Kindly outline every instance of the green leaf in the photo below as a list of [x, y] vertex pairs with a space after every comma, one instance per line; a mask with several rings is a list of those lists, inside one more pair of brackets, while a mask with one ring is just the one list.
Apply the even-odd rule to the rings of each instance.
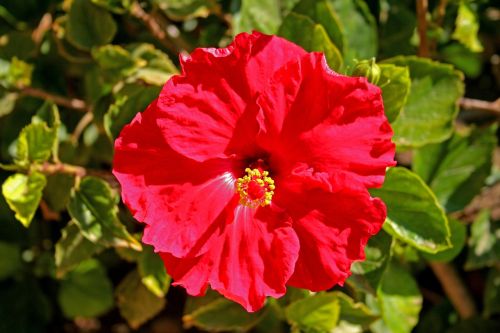
[[436, 195], [441, 204], [450, 212], [461, 210], [479, 193], [491, 171], [493, 150], [496, 146], [496, 125], [486, 130], [473, 130], [465, 136], [455, 132], [454, 137], [442, 143], [426, 146], [414, 151], [413, 168], [429, 185]]
[[466, 242], [467, 230], [465, 225], [459, 221], [452, 218], [448, 218], [451, 236], [450, 237], [451, 247], [445, 250], [434, 254], [422, 252], [421, 254], [425, 259], [434, 261], [449, 262], [453, 260], [461, 252], [464, 247]]
[[118, 79], [133, 74], [142, 65], [144, 61], [139, 61], [133, 58], [130, 52], [118, 45], [106, 45], [104, 46], [92, 49], [92, 56], [96, 61], [100, 69], [104, 71], [109, 77]]
[[17, 98], [18, 98], [18, 94], [17, 93], [9, 92], [4, 89], [0, 86], [0, 117], [6, 116], [14, 110]]
[[483, 47], [478, 37], [479, 24], [474, 13], [469, 6], [465, 1], [461, 1], [459, 5], [458, 14], [456, 18], [455, 25], [455, 29], [452, 35], [452, 38], [457, 40], [472, 51], [475, 52], [483, 52]]
[[133, 2], [133, 0], [91, 0], [92, 2], [93, 3], [106, 9], [114, 13], [119, 14], [123, 14], [129, 11]]
[[56, 212], [60, 212], [65, 210], [70, 198], [71, 191], [75, 183], [75, 178], [73, 175], [58, 173], [60, 174], [56, 174], [47, 176], [47, 183], [45, 188], [43, 194], [44, 199], [48, 205], [52, 210]]
[[32, 124], [46, 124], [49, 128], [52, 133], [52, 155], [53, 157], [57, 162], [58, 158], [59, 132], [61, 124], [60, 116], [59, 111], [57, 105], [50, 101], [46, 101], [37, 111], [37, 112], [32, 118]]
[[61, 122], [57, 106], [51, 102], [45, 102], [42, 106], [32, 118], [31, 124], [27, 125], [20, 133], [17, 144], [16, 160], [16, 164], [25, 167], [30, 163], [35, 162], [42, 162], [47, 161], [52, 154], [54, 159], [58, 161], [58, 133]]
[[335, 294], [339, 301], [340, 309], [340, 313], [339, 322], [346, 322], [353, 326], [360, 327], [361, 331], [364, 327], [365, 329], [372, 323], [379, 318], [373, 312], [364, 304], [359, 302], [355, 302], [352, 298], [345, 294], [336, 290], [333, 294]]
[[133, 59], [140, 64], [142, 67], [138, 69], [135, 73], [127, 82], [131, 82], [137, 80], [139, 80], [152, 85], [163, 86], [168, 79], [173, 75], [178, 73], [178, 70], [167, 54], [156, 48], [150, 44], [143, 43], [139, 44], [133, 44], [127, 48], [131, 54]]
[[384, 231], [382, 230], [377, 234], [370, 238], [365, 248], [365, 260], [354, 262], [351, 267], [352, 274], [346, 282], [351, 283], [359, 289], [374, 294], [384, 271], [391, 256], [391, 251], [392, 237]]
[[115, 291], [117, 301], [117, 305], [121, 315], [124, 317], [132, 328], [136, 329], [159, 313], [165, 306], [166, 302], [163, 297], [157, 297], [142, 284], [140, 274], [135, 270], [129, 273], [119, 284]]
[[464, 93], [463, 75], [450, 65], [443, 64], [426, 59], [414, 57], [404, 57], [400, 56], [386, 60], [382, 63], [388, 63], [400, 66], [409, 66], [411, 81], [411, 89], [406, 103], [398, 118], [391, 124], [395, 133], [394, 140], [399, 147], [420, 147], [430, 143], [438, 143], [450, 137], [453, 131], [453, 124], [458, 111], [458, 101]]
[[43, 105], [38, 109], [36, 114], [32, 118], [32, 123], [46, 123], [49, 128], [53, 129], [57, 132], [61, 124], [60, 116], [59, 111], [57, 105], [50, 101], [45, 101]]
[[447, 218], [432, 192], [422, 180], [418, 176], [407, 169], [400, 167], [395, 167], [388, 170], [383, 187], [379, 189], [371, 189], [370, 193], [375, 196], [379, 197], [386, 203], [388, 217], [384, 225], [384, 229], [394, 236], [424, 252], [435, 253], [441, 251], [450, 247], [450, 233]]
[[81, 232], [79, 227], [73, 222], [71, 222], [60, 232], [63, 234], [55, 246], [55, 262], [57, 270], [57, 276], [62, 277], [69, 271], [83, 261], [89, 259], [94, 255], [102, 251], [104, 247], [98, 244], [92, 242], [85, 238]]
[[221, 297], [216, 297], [215, 299], [203, 305], [198, 307], [193, 311], [184, 315], [183, 320], [184, 325], [186, 328], [195, 327], [208, 331], [248, 331], [260, 321], [266, 313], [266, 309], [264, 309], [254, 313], [249, 313], [238, 304]]
[[308, 51], [313, 51], [324, 52], [329, 66], [334, 70], [338, 71], [342, 64], [342, 56], [337, 48], [330, 39], [323, 26], [319, 24], [315, 24], [314, 21], [306, 16], [298, 14], [292, 12], [286, 16], [279, 30], [279, 35], [301, 46]]
[[275, 0], [242, 0], [240, 12], [234, 17], [234, 35], [243, 32], [250, 32], [253, 30], [257, 30], [264, 33], [273, 34], [277, 32], [282, 20], [280, 2]]
[[8, 89], [20, 89], [31, 85], [31, 80], [32, 74], [34, 67], [31, 65], [15, 57], [14, 56], [10, 62], [0, 59], [0, 85]]
[[110, 13], [104, 9], [95, 5], [89, 0], [73, 0], [67, 19], [67, 40], [76, 47], [82, 50], [89, 50], [93, 47], [108, 44], [113, 40], [117, 30], [117, 25]]
[[31, 162], [43, 162], [48, 160], [52, 153], [54, 146], [56, 143], [56, 135], [55, 131], [48, 127], [46, 123], [32, 123], [23, 128], [19, 136], [17, 144], [16, 164], [23, 166], [27, 166]]
[[266, 312], [262, 317], [258, 323], [252, 328], [251, 332], [258, 333], [266, 333], [270, 332], [277, 333], [286, 333], [290, 331], [285, 326], [284, 320], [283, 309], [279, 305], [274, 299], [269, 299], [268, 302]]
[[19, 245], [14, 243], [0, 242], [0, 254], [1, 252], [0, 261], [0, 281], [9, 277], [18, 271], [22, 267], [21, 254], [21, 250]]
[[381, 87], [385, 111], [385, 113], [389, 121], [392, 122], [398, 117], [407, 100], [410, 91], [411, 83], [409, 71], [408, 67], [404, 66], [397, 66], [390, 64], [380, 64], [381, 75], [378, 84]]
[[306, 332], [329, 332], [336, 326], [339, 319], [340, 311], [340, 302], [336, 294], [332, 293], [319, 293], [317, 294], [297, 301], [291, 304], [286, 308], [285, 312], [287, 320], [293, 328]]
[[412, 328], [417, 324], [420, 311], [422, 307], [422, 298], [417, 283], [409, 272], [392, 262], [388, 267], [383, 276], [377, 292], [377, 296], [384, 324], [389, 328], [390, 332], [395, 333], [407, 333], [411, 332]]
[[354, 65], [354, 59], [368, 59], [377, 56], [377, 29], [376, 22], [365, 2], [361, 0], [329, 0], [341, 24], [341, 27], [344, 33], [345, 42], [344, 61], [348, 67]]
[[1, 44], [0, 51], [0, 58], [7, 59], [11, 59], [17, 57], [22, 60], [27, 60], [31, 58], [36, 55], [37, 48], [30, 32], [31, 31], [10, 31], [7, 33], [2, 35], [0, 43]]
[[7, 178], [2, 187], [2, 193], [6, 200], [9, 206], [15, 213], [16, 218], [26, 227], [29, 226], [35, 214], [41, 199], [43, 189], [46, 184], [46, 179], [44, 175], [36, 172], [34, 172], [29, 175], [21, 174], [14, 174]]
[[143, 111], [158, 95], [161, 89], [160, 87], [154, 86], [147, 86], [135, 84], [127, 84], [115, 96], [115, 103], [111, 105], [104, 118], [104, 124], [107, 134], [114, 140], [118, 135], [123, 127], [130, 122], [137, 113]]
[[186, 20], [195, 18], [200, 17], [206, 17], [209, 15], [210, 11], [215, 5], [215, 1], [205, 0], [153, 0], [153, 2], [157, 4], [160, 9], [163, 10], [168, 17], [174, 20]]
[[141, 250], [141, 245], [137, 240], [129, 234], [124, 225], [121, 224], [117, 217], [118, 209], [117, 204], [118, 198], [115, 192], [110, 188], [108, 184], [99, 178], [91, 177], [85, 177], [81, 182], [76, 190], [72, 194], [68, 207], [68, 211], [71, 216], [80, 229], [83, 235], [92, 242], [107, 246], [129, 247], [134, 249]]
[[444, 61], [453, 65], [458, 69], [464, 72], [466, 76], [471, 78], [475, 78], [479, 77], [482, 71], [483, 64], [482, 55], [481, 53], [475, 53], [459, 43], [451, 43], [453, 44], [447, 45], [439, 50], [440, 55]]
[[467, 258], [465, 265], [466, 270], [480, 269], [481, 268], [495, 265], [500, 259], [500, 223], [491, 222], [489, 210], [483, 210], [478, 215], [472, 224], [471, 229], [471, 233], [468, 244], [469, 246]]
[[186, 303], [184, 307], [184, 314], [189, 316], [193, 312], [202, 307], [208, 305], [213, 302], [217, 300], [222, 299], [221, 295], [212, 289], [208, 288], [206, 292], [203, 296], [187, 296]]
[[307, 16], [317, 24], [322, 25], [331, 40], [338, 49], [341, 54], [344, 50], [345, 40], [339, 19], [327, 0], [301, 0], [293, 10], [294, 13]]
[[65, 316], [69, 318], [74, 318], [79, 316], [86, 317], [93, 317], [101, 315], [110, 310], [114, 306], [113, 297], [113, 290], [111, 282], [108, 278], [104, 267], [96, 259], [90, 259], [79, 264], [73, 271], [69, 272], [61, 282], [58, 297], [59, 303]]
[[486, 286], [484, 290], [484, 315], [487, 317], [500, 313], [500, 268], [496, 267], [490, 270], [487, 277]]
[[153, 247], [147, 246], [149, 247], [144, 247], [138, 262], [138, 270], [141, 276], [142, 283], [154, 294], [159, 297], [164, 297], [168, 291], [170, 284], [170, 277], [167, 275], [164, 264], [159, 255], [153, 251]]

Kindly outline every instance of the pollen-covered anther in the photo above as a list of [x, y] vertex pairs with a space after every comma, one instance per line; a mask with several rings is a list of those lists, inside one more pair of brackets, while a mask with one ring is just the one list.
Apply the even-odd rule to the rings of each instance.
[[269, 176], [269, 172], [254, 168], [255, 169], [245, 168], [246, 175], [236, 180], [236, 191], [240, 196], [240, 204], [253, 208], [260, 206], [265, 206], [271, 203], [275, 188], [274, 180]]

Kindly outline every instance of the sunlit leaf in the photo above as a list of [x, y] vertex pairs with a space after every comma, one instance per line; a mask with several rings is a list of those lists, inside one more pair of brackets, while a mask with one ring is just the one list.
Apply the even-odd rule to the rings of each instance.
[[306, 332], [329, 332], [337, 325], [340, 314], [340, 302], [336, 294], [332, 293], [321, 293], [297, 301], [289, 305], [285, 311], [287, 320], [291, 326]]
[[80, 229], [83, 235], [92, 242], [99, 243], [106, 246], [113, 246], [130, 247], [136, 249], [141, 249], [140, 243], [133, 237], [128, 232], [124, 225], [118, 219], [117, 214], [118, 210], [117, 203], [117, 196], [107, 183], [99, 178], [91, 177], [85, 177], [80, 183], [78, 187], [72, 194], [68, 207], [68, 211], [71, 216]]
[[315, 23], [309, 17], [291, 12], [288, 16], [286, 16], [279, 30], [279, 35], [301, 46], [308, 51], [313, 51], [324, 52], [329, 66], [334, 70], [338, 70], [342, 65], [342, 56], [337, 48], [330, 39], [323, 26]]
[[418, 321], [418, 317], [422, 307], [423, 300], [416, 282], [410, 273], [394, 263], [391, 263], [383, 276], [377, 292], [377, 296], [384, 324], [389, 328], [391, 333], [409, 333]]
[[411, 82], [408, 68], [403, 66], [397, 66], [390, 64], [380, 64], [381, 75], [378, 84], [381, 88], [383, 97], [385, 114], [390, 122], [395, 121], [405, 104], [410, 91]]
[[62, 276], [83, 261], [91, 258], [91, 257], [104, 249], [104, 247], [98, 244], [93, 243], [83, 236], [78, 226], [73, 222], [71, 222], [60, 232], [63, 234], [55, 246], [55, 262], [58, 276]]
[[410, 72], [411, 84], [410, 93], [406, 103], [399, 116], [392, 124], [395, 135], [394, 140], [400, 147], [420, 147], [427, 144], [440, 142], [450, 137], [453, 131], [453, 123], [458, 111], [458, 100], [464, 93], [463, 75], [451, 66], [426, 59], [414, 57], [397, 57], [382, 62], [402, 66], [408, 66]]
[[479, 24], [474, 13], [469, 6], [465, 1], [461, 1], [459, 5], [458, 14], [456, 18], [455, 25], [455, 29], [451, 37], [459, 41], [473, 52], [479, 52], [483, 51], [483, 47], [479, 41], [478, 36]]
[[167, 275], [164, 264], [159, 255], [160, 254], [154, 253], [152, 248], [148, 246], [143, 248], [141, 255], [138, 260], [138, 268], [141, 278], [142, 283], [154, 294], [159, 297], [164, 297], [169, 289], [171, 278]]
[[451, 139], [439, 144], [429, 145], [417, 150], [414, 155], [413, 169], [427, 182], [436, 195], [441, 204], [450, 212], [461, 210], [479, 193], [491, 171], [493, 149], [496, 145], [496, 125], [486, 130], [474, 130], [466, 135], [456, 133]]
[[384, 184], [382, 188], [369, 190], [373, 195], [382, 198], [386, 205], [388, 217], [384, 225], [384, 230], [424, 252], [434, 253], [441, 251], [450, 247], [450, 233], [447, 218], [444, 212], [433, 193], [427, 186], [418, 176], [407, 169], [400, 167], [396, 167], [388, 170]]
[[9, 177], [3, 184], [2, 189], [2, 193], [6, 200], [9, 206], [15, 213], [16, 218], [26, 227], [29, 226], [34, 216], [40, 202], [42, 195], [42, 191], [46, 184], [46, 180], [45, 176], [36, 172], [34, 172], [29, 175], [21, 174], [15, 174]]
[[236, 330], [241, 331], [246, 331], [250, 329], [258, 323], [266, 313], [266, 308], [254, 313], [247, 312], [242, 306], [224, 298], [214, 295], [214, 297], [207, 300], [208, 302], [187, 313], [183, 317], [184, 326], [188, 328], [193, 326], [204, 330], [213, 331], [232, 331]]
[[241, 0], [241, 8], [235, 19], [235, 28], [234, 33], [236, 34], [242, 32], [250, 32], [253, 30], [257, 30], [264, 33], [272, 34], [276, 33], [281, 23], [282, 19], [280, 4], [280, 2], [273, 0]]

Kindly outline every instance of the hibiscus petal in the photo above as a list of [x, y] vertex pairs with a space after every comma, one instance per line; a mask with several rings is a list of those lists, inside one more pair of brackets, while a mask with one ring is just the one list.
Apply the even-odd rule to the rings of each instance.
[[[166, 129], [163, 134], [172, 148], [183, 155], [198, 161], [225, 156], [241, 150], [236, 148], [241, 146], [241, 140], [248, 146], [257, 132], [258, 128], [255, 118], [255, 95], [280, 67], [290, 61], [299, 59], [306, 52], [296, 45], [276, 36], [269, 36], [255, 32], [251, 34], [241, 33], [229, 47], [221, 49], [197, 49], [190, 56], [181, 58], [182, 75], [174, 76], [165, 86], [160, 95], [158, 104], [159, 112], [157, 121]], [[246, 112], [252, 114], [245, 117]], [[240, 122], [242, 117], [247, 119]]]
[[[262, 146], [272, 147], [272, 153], [278, 161], [277, 164], [284, 168], [281, 172], [285, 174], [290, 171], [288, 168], [296, 162], [303, 162], [318, 170], [333, 173], [340, 171], [350, 172], [353, 178], [368, 187], [379, 187], [383, 182], [386, 168], [395, 164], [394, 159], [395, 147], [391, 140], [393, 132], [385, 116], [380, 89], [368, 83], [365, 78], [356, 78], [346, 77], [335, 73], [328, 68], [322, 54], [312, 53], [301, 58], [299, 62], [292, 62], [277, 72], [257, 102], [261, 108], [258, 118], [261, 129], [258, 140]], [[288, 160], [288, 164], [279, 161]]]
[[154, 246], [156, 250], [170, 252], [177, 256], [196, 255], [205, 251], [217, 236], [217, 226], [215, 222], [218, 216], [235, 196], [234, 181], [231, 172], [231, 160], [212, 160], [200, 163], [180, 155], [169, 147], [162, 135], [160, 125], [155, 122], [156, 111], [154, 102], [145, 112], [137, 114], [131, 124], [125, 127], [115, 143], [115, 153], [113, 167], [113, 172], [122, 186], [122, 198], [133, 214], [135, 218], [147, 224], [143, 241]]
[[[350, 267], [353, 261], [364, 259], [364, 248], [369, 238], [380, 230], [386, 216], [386, 209], [384, 204], [379, 198], [371, 198], [366, 189], [360, 183], [350, 187], [345, 184], [348, 179], [340, 177], [333, 181], [332, 187], [337, 190], [333, 192], [324, 191], [323, 186], [312, 189], [294, 193], [290, 192], [276, 200], [292, 214], [293, 221], [293, 227], [299, 238], [300, 246], [300, 251], [293, 275], [287, 284], [291, 286], [317, 291], [326, 290], [337, 284], [343, 284], [344, 280], [350, 275]], [[304, 182], [306, 187], [314, 183]], [[296, 190], [296, 186], [291, 188]]]
[[197, 258], [187, 258], [179, 259], [167, 254], [162, 254], [168, 273], [172, 276], [175, 281], [174, 285], [181, 285], [185, 287], [189, 294], [197, 296], [204, 292], [208, 284], [226, 297], [241, 304], [246, 310], [251, 312], [259, 310], [263, 306], [266, 296], [281, 297], [286, 291], [285, 285], [292, 273], [297, 257], [299, 249], [297, 236], [291, 227], [290, 218], [282, 212], [274, 211], [269, 207], [258, 209], [256, 214], [254, 209], [237, 205], [234, 211], [234, 221], [228, 225], [217, 243], [210, 251]]

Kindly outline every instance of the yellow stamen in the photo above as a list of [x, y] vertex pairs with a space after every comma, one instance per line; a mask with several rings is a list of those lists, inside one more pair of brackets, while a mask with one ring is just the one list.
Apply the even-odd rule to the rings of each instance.
[[245, 168], [246, 175], [245, 176], [238, 178], [235, 184], [236, 191], [240, 196], [240, 204], [253, 208], [260, 206], [263, 207], [270, 204], [276, 188], [274, 181], [269, 175], [269, 171], [262, 171], [257, 169]]

